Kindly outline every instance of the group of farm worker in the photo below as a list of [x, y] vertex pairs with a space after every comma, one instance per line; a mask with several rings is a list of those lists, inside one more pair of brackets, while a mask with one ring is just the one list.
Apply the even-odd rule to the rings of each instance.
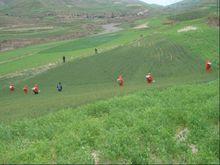
[[[66, 63], [66, 57], [64, 56], [62, 57], [63, 63]], [[98, 49], [96, 48], [94, 50], [96, 55], [97, 53], [98, 55]]]
[[[146, 76], [146, 80], [148, 84], [152, 84], [154, 81], [155, 83], [155, 81], [151, 73], [148, 73]], [[123, 87], [124, 85], [124, 80], [121, 74], [120, 74], [117, 79], [117, 81], [120, 87]]]
[[[146, 80], [148, 84], [151, 84], [155, 82], [155, 81], [151, 73], [148, 73], [146, 76]], [[212, 70], [212, 63], [208, 60], [207, 62], [206, 60], [205, 68], [207, 73], [211, 72]], [[123, 87], [124, 85], [124, 80], [121, 74], [120, 74], [117, 80], [118, 83], [120, 87]]]
[[[32, 89], [33, 94], [35, 94], [35, 95], [39, 94], [40, 90], [39, 89], [38, 83], [37, 85], [36, 83]], [[9, 88], [11, 92], [14, 92], [15, 91], [15, 87], [14, 84], [10, 84]], [[29, 91], [29, 89], [27, 85], [25, 85], [23, 89], [23, 90], [26, 95]]]
[[[146, 78], [146, 82], [149, 84], [151, 84], [155, 82], [155, 81], [151, 73], [148, 73], [145, 78]], [[205, 68], [207, 73], [211, 72], [212, 70], [212, 63], [208, 60], [207, 62], [206, 60]], [[121, 74], [120, 74], [117, 79], [117, 81], [120, 87], [123, 87], [124, 85], [124, 80]], [[35, 84], [33, 88], [32, 89], [33, 94], [37, 95], [40, 92], [38, 84]], [[63, 88], [61, 83], [60, 81], [57, 85], [57, 90], [58, 92], [62, 92]], [[10, 84], [9, 88], [11, 92], [15, 91], [15, 87], [14, 84]], [[24, 93], [27, 94], [29, 90], [28, 86], [26, 84], [23, 89]], [[65, 61], [65, 56], [64, 58], [64, 63]]]
[[[33, 94], [38, 95], [40, 92], [38, 84], [35, 84], [33, 88], [32, 89]], [[57, 91], [60, 92], [61, 92], [63, 88], [61, 83], [60, 81], [57, 85]], [[15, 91], [15, 85], [11, 83], [9, 87], [10, 91], [13, 92]], [[24, 93], [27, 94], [28, 94], [29, 90], [28, 86], [26, 84], [23, 89]]]

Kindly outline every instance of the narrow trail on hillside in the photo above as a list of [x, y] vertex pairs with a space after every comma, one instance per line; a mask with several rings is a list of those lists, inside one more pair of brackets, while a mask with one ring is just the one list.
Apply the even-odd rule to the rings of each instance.
[[[46, 64], [41, 66], [24, 70], [16, 72], [17, 73], [13, 73], [5, 74], [0, 76], [0, 80], [1, 79], [7, 78], [6, 79], [10, 78], [14, 78], [20, 76], [24, 76], [31, 73], [29, 72], [32, 71], [37, 71], [37, 74], [44, 72], [52, 68], [57, 67], [59, 66], [59, 62], [55, 61], [56, 62]], [[96, 36], [110, 33], [114, 33], [123, 30], [123, 28], [117, 27], [121, 24], [117, 23], [112, 23], [108, 24], [102, 25], [103, 30], [104, 28], [103, 32], [97, 33], [99, 34], [93, 35]], [[38, 55], [42, 50], [40, 52], [30, 53], [28, 53], [24, 55], [20, 56], [5, 60], [0, 62], [0, 65], [5, 64], [12, 62], [13, 62], [24, 59], [31, 56]], [[70, 61], [72, 61], [77, 58], [70, 58]], [[112, 47], [113, 50], [116, 47]], [[32, 78], [35, 74], [31, 76]], [[106, 51], [105, 49], [104, 51]]]

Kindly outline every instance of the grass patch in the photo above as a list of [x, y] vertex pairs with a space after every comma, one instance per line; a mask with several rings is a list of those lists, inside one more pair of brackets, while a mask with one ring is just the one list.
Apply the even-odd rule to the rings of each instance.
[[[102, 101], [75, 109], [68, 109], [37, 119], [21, 121], [8, 125], [0, 124], [0, 163], [93, 163], [94, 159], [91, 153], [97, 152], [100, 163], [188, 163], [194, 163], [198, 164], [203, 163], [219, 163], [219, 134], [218, 130], [219, 118], [219, 102], [218, 83], [216, 82], [207, 83], [200, 85], [189, 85], [177, 87], [170, 87], [166, 89], [161, 89], [153, 88], [131, 95], [120, 98], [115, 98], [108, 101]], [[183, 141], [179, 142], [175, 135], [184, 128], [187, 128], [189, 132]], [[189, 145], [194, 144], [199, 151], [194, 155]]]

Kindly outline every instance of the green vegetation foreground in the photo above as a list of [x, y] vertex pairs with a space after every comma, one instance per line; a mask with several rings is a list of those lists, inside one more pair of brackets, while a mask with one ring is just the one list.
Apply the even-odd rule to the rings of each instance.
[[146, 90], [142, 92], [120, 98], [116, 97], [108, 101], [102, 101], [75, 109], [68, 109], [36, 119], [18, 122], [8, 125], [0, 124], [0, 163], [194, 163], [198, 164], [203, 163], [210, 163], [219, 164], [219, 92], [218, 94], [219, 85], [217, 81], [208, 83], [200, 84], [179, 86], [165, 89], [153, 88]]

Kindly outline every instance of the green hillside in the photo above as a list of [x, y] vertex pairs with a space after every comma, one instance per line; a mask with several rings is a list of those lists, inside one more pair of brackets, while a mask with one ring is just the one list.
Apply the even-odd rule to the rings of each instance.
[[[218, 15], [219, 7], [218, 0], [184, 0], [174, 4], [173, 4], [167, 7], [166, 8], [165, 10], [173, 14], [171, 14], [170, 18], [176, 21], [182, 21], [196, 19], [202, 18], [204, 17], [213, 18], [213, 17], [219, 22], [219, 13]], [[219, 27], [219, 23], [218, 24]]]
[[93, 15], [102, 16], [99, 14], [106, 15], [111, 15], [113, 12], [115, 15], [130, 14], [136, 14], [140, 11], [151, 7], [146, 4], [137, 0], [107, 0], [103, 1], [97, 0], [60, 0], [50, 0], [46, 1], [42, 0], [11, 0], [7, 1], [2, 1], [2, 4], [0, 6], [0, 12], [1, 12], [9, 16], [12, 16], [26, 18], [39, 18], [45, 20], [50, 17], [56, 18], [60, 16], [73, 16], [71, 17], [89, 14]]
[[134, 163], [136, 164], [145, 163], [188, 164], [219, 164], [219, 95], [218, 91], [219, 85], [216, 81], [210, 83], [173, 87], [165, 89], [157, 88], [147, 89], [138, 93], [120, 98], [114, 98], [108, 101], [103, 101], [81, 107], [77, 109], [66, 109], [54, 114], [49, 115], [38, 119], [27, 120], [18, 122], [8, 125], [0, 124], [0, 163], [46, 163], [50, 164], [80, 163], [86, 164], [97, 163]]
[[[30, 46], [20, 47], [0, 53], [0, 164], [11, 164], [15, 163], [30, 164], [36, 163], [55, 164], [75, 163], [80, 164], [201, 164], [219, 164], [219, 59], [219, 16], [215, 9], [219, 6], [213, 1], [197, 1], [187, 0], [173, 5], [168, 8], [156, 7], [146, 16], [137, 17], [132, 15], [144, 6], [144, 10], [150, 8], [135, 0], [108, 1], [96, 0], [56, 0], [52, 1], [34, 0], [0, 0], [0, 18], [0, 22], [5, 22], [4, 27], [0, 27], [0, 49], [5, 44], [13, 42], [17, 43], [35, 41]], [[66, 20], [56, 19], [76, 11], [73, 23]], [[151, 72], [156, 82], [150, 85], [146, 83], [145, 75]], [[121, 73], [125, 81], [124, 87], [120, 88], [116, 80]], [[208, 59], [212, 62], [212, 72], [206, 73], [205, 64]], [[34, 95], [30, 89], [37, 83], [40, 89], [39, 95]], [[62, 82], [63, 92], [57, 92], [56, 86], [58, 82]], [[104, 23], [111, 30], [103, 33], [100, 29]], [[9, 83], [15, 83], [15, 92], [9, 92]], [[99, 17], [104, 11], [109, 12], [111, 17]], [[24, 95], [23, 88], [27, 84], [29, 88], [29, 93]], [[21, 22], [22, 26], [11, 26], [14, 21]], [[123, 17], [114, 16], [116, 8]], [[21, 17], [15, 17], [15, 11], [19, 11]], [[111, 31], [112, 25], [121, 30]], [[66, 63], [62, 62], [62, 56], [66, 56]], [[85, 8], [86, 13], [77, 14]], [[82, 33], [84, 37], [73, 35]], [[129, 12], [124, 17], [122, 12]], [[43, 40], [48, 43], [37, 42]], [[88, 26], [94, 28], [87, 30]], [[116, 22], [120, 24], [110, 24]], [[95, 48], [99, 50], [95, 53]]]
[[[218, 78], [219, 60], [219, 49], [218, 44], [219, 40], [218, 33], [218, 28], [210, 26], [202, 19], [186, 21], [174, 25], [162, 25], [163, 19], [160, 24], [155, 24], [155, 18], [148, 22], [150, 28], [146, 29], [124, 31], [112, 34], [95, 36], [73, 41], [58, 42], [42, 45], [24, 48], [4, 53], [0, 57], [1, 61], [0, 70], [2, 75], [10, 75], [11, 72], [19, 75], [19, 71], [26, 70], [59, 61], [64, 54], [67, 58], [69, 63], [62, 65], [60, 61], [55, 68], [36, 75], [37, 69], [33, 69], [24, 73], [24, 75], [12, 78], [1, 77], [0, 86], [4, 89], [0, 94], [3, 101], [1, 105], [0, 118], [4, 121], [10, 122], [18, 119], [30, 117], [36, 117], [60, 110], [64, 107], [74, 107], [97, 100], [111, 97], [120, 94], [120, 92], [115, 81], [120, 72], [124, 76], [126, 86], [123, 94], [146, 88], [145, 76], [148, 72], [152, 72], [156, 80], [155, 86], [168, 86], [176, 84], [181, 84], [214, 80]], [[23, 97], [22, 87], [26, 84], [31, 88], [35, 82], [39, 84], [42, 92], [39, 97]], [[207, 58], [213, 62], [213, 71], [210, 75], [205, 73], [204, 65]], [[198, 28], [196, 31], [191, 31], [180, 33], [177, 31], [184, 28], [190, 24]], [[63, 83], [64, 91], [62, 95], [58, 95], [56, 91], [56, 84], [60, 81]], [[10, 82], [14, 82], [16, 86], [16, 91], [12, 96], [7, 89]], [[94, 49], [96, 46], [100, 52], [98, 55], [94, 55]], [[72, 57], [75, 61], [69, 61]], [[22, 104], [27, 101], [29, 104]], [[13, 101], [13, 105], [8, 103]]]
[[[202, 56], [204, 61], [206, 57], [218, 62], [219, 49], [218, 44], [219, 40], [218, 31], [218, 27], [213, 27], [208, 25], [206, 18], [184, 21], [177, 24], [175, 26], [171, 25], [163, 25], [163, 19], [157, 18], [149, 19], [145, 20], [145, 24], [148, 20], [149, 28], [145, 29], [136, 30], [132, 29], [111, 34], [107, 34], [83, 38], [83, 39], [68, 41], [60, 42], [56, 42], [23, 48], [12, 51], [5, 52], [0, 54], [1, 65], [0, 66], [0, 73], [3, 75], [17, 71], [22, 71], [25, 69], [29, 69], [34, 68], [55, 62], [60, 61], [63, 55], [67, 56], [69, 59], [81, 56], [94, 54], [94, 48], [97, 47], [102, 51], [106, 50], [122, 45], [129, 43], [135, 40], [141, 39], [140, 37], [141, 35], [145, 36], [145, 39], [142, 39], [143, 44], [147, 46], [148, 42], [153, 42], [157, 38], [161, 39], [170, 40], [170, 42], [176, 42], [187, 49], [190, 49], [194, 56]], [[191, 31], [183, 33], [178, 33], [178, 29], [179, 30], [192, 25], [199, 29], [195, 31]], [[46, 33], [41, 35], [48, 35], [48, 32], [44, 32]], [[26, 65], [23, 65], [24, 61]], [[31, 61], [35, 61], [34, 63]]]
[[167, 8], [170, 9], [178, 11], [188, 11], [196, 9], [212, 9], [216, 11], [217, 11], [218, 1], [219, 0], [184, 0], [179, 2], [168, 6]]
[[[79, 38], [99, 33], [103, 31], [102, 25], [113, 23], [119, 24], [127, 21], [132, 22], [145, 16], [149, 16], [152, 12], [156, 11], [158, 7], [152, 6], [137, 0], [107, 0], [103, 1], [99, 0], [50, 0], [47, 1], [43, 0], [0, 0], [0, 51], [5, 51], [15, 49], [22, 47], [55, 41], [67, 40]], [[142, 15], [138, 15], [138, 13], [142, 13]]]

